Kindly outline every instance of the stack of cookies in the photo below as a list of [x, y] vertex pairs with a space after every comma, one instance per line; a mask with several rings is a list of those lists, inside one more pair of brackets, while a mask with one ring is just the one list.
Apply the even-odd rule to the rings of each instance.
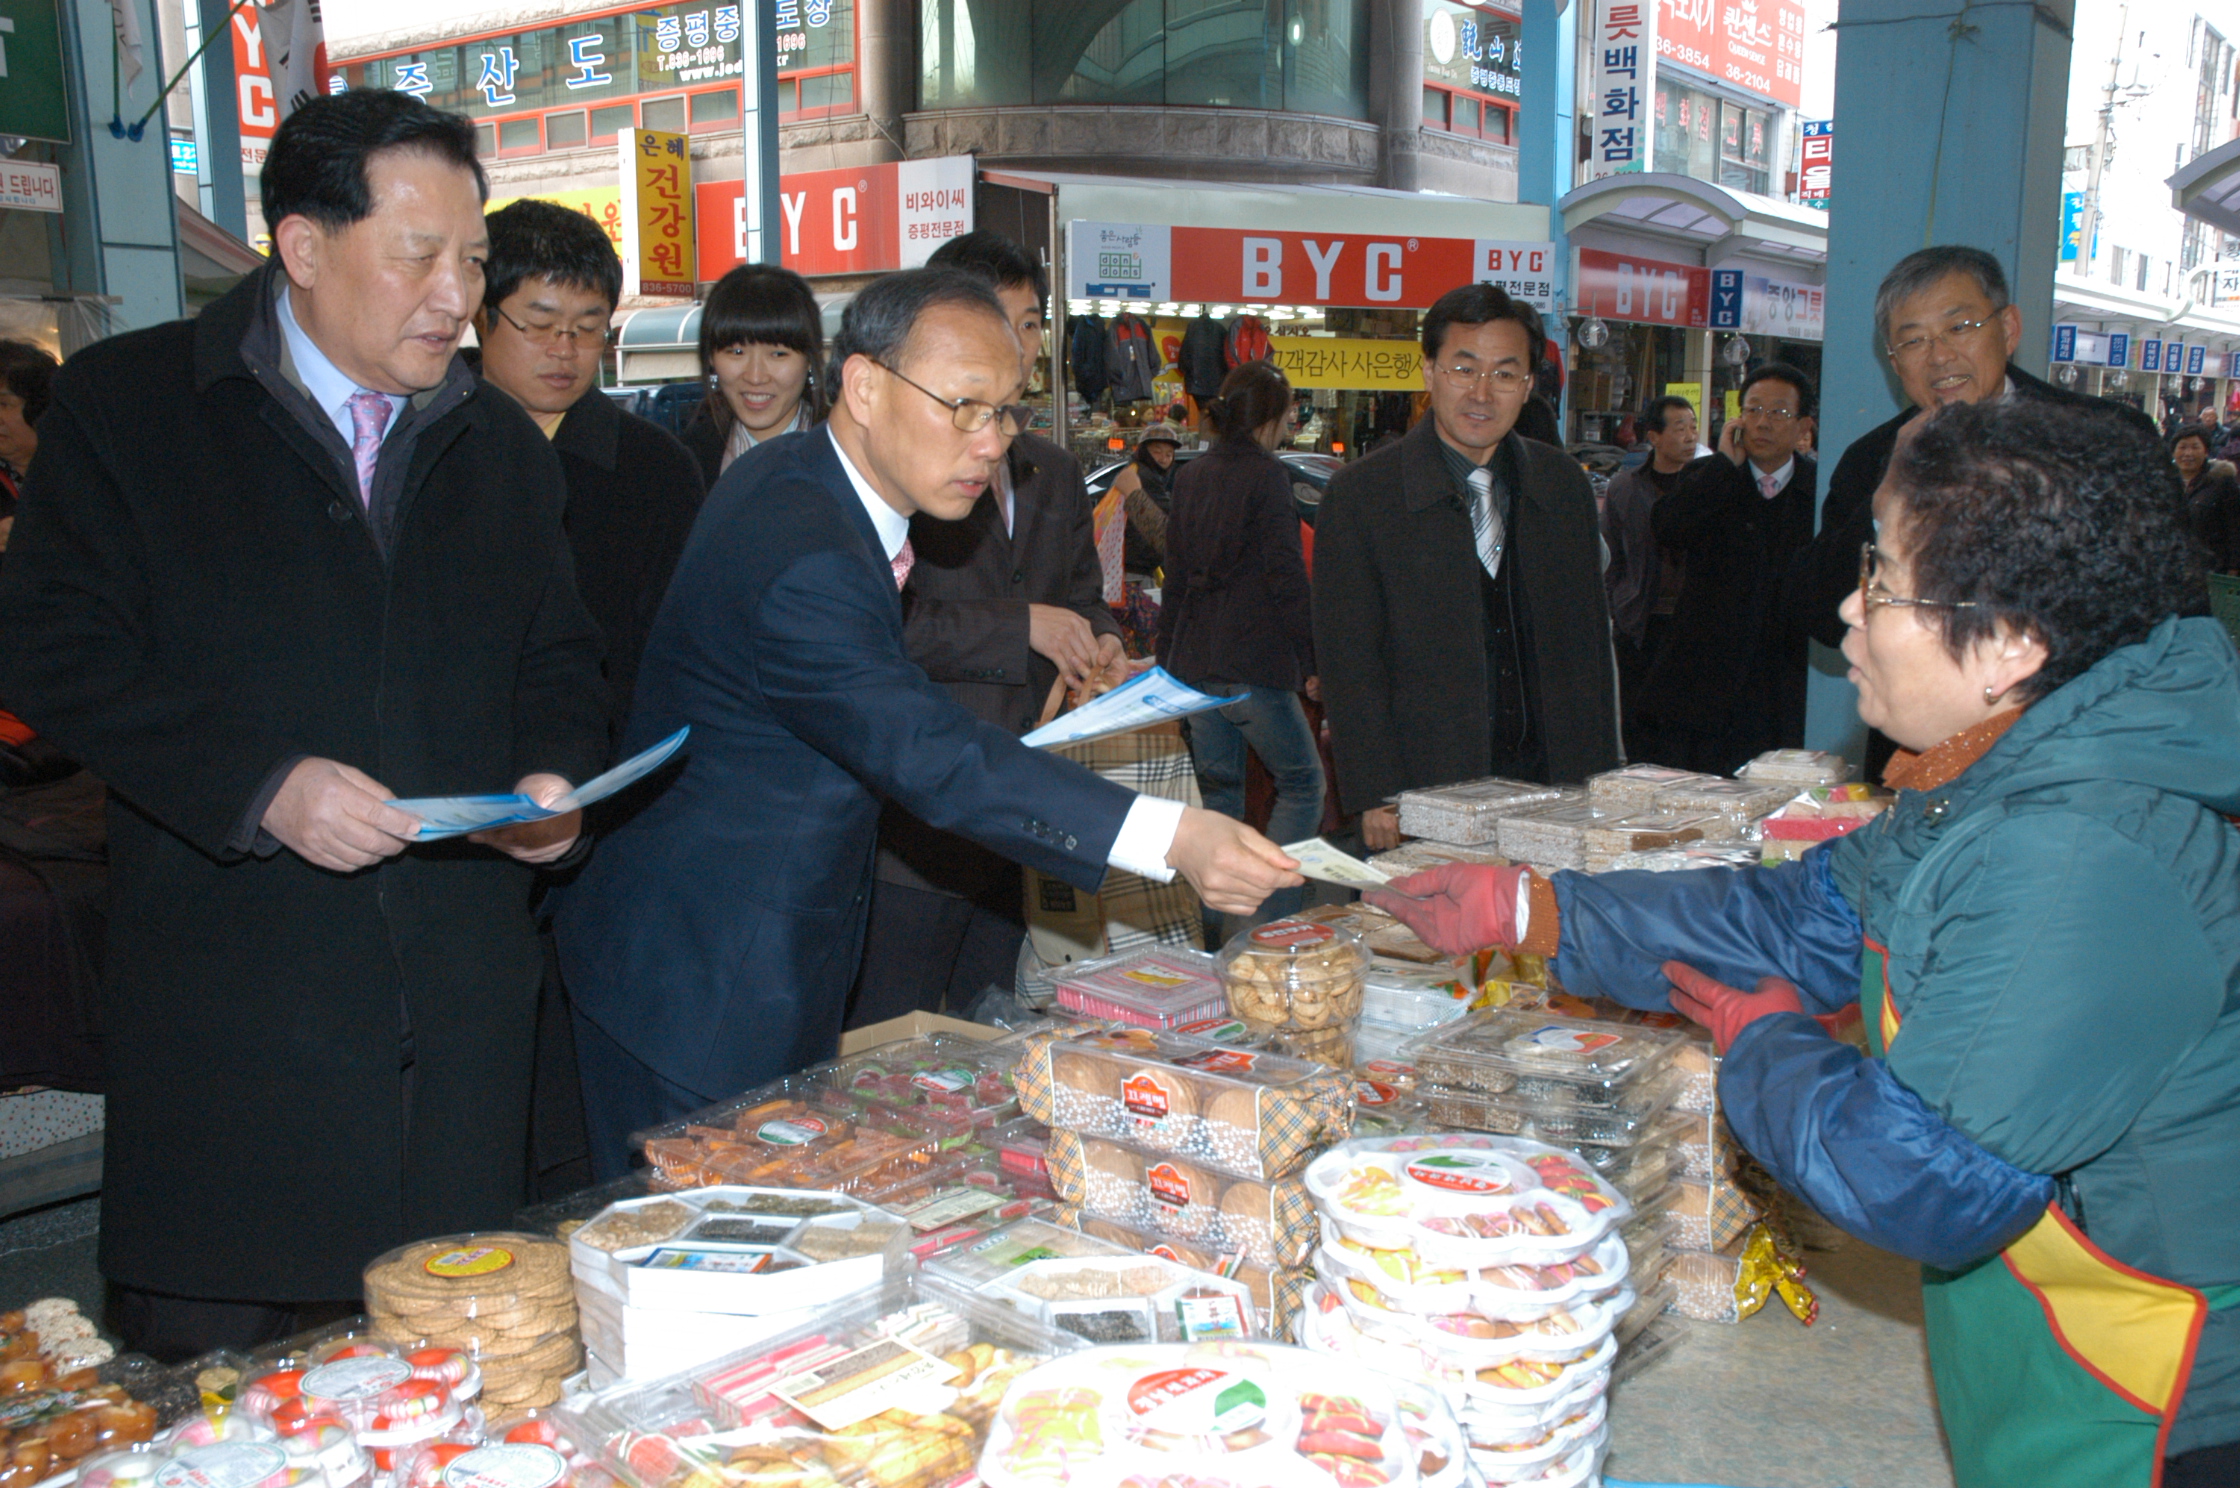
[[552, 1404], [560, 1398], [563, 1381], [580, 1367], [578, 1320], [567, 1245], [551, 1239], [513, 1232], [483, 1232], [419, 1241], [378, 1257], [364, 1272], [365, 1302], [377, 1334], [389, 1341], [455, 1348], [475, 1357], [484, 1380], [483, 1407], [491, 1415]]

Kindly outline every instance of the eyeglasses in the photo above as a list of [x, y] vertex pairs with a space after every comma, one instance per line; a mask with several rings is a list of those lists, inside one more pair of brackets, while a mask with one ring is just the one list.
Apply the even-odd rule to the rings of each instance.
[[1744, 415], [1772, 420], [1777, 423], [1784, 423], [1795, 420], [1802, 415], [1792, 409], [1768, 407], [1758, 404], [1743, 405], [1740, 411]]
[[1896, 361], [1916, 360], [1927, 355], [1932, 345], [1955, 346], [1974, 337], [1993, 322], [1987, 320], [1960, 320], [1949, 325], [1941, 332], [1917, 335], [1888, 347], [1889, 355]]
[[1877, 608], [1941, 608], [1962, 609], [1979, 607], [1975, 601], [1952, 602], [1894, 596], [1882, 587], [1879, 580], [1880, 555], [1874, 543], [1870, 541], [1862, 544], [1859, 587], [1864, 617], [1871, 615]]
[[1000, 419], [1001, 431], [1006, 438], [1015, 438], [1026, 429], [1032, 414], [1031, 406], [1021, 404], [1001, 405], [970, 398], [946, 398], [919, 384], [885, 363], [875, 363], [892, 375], [950, 410], [954, 427], [967, 434], [976, 434]]
[[562, 344], [576, 345], [588, 340], [601, 349], [612, 343], [614, 336], [613, 327], [604, 325], [596, 329], [581, 327], [567, 327], [556, 324], [532, 324], [517, 320], [495, 304], [491, 309], [524, 337], [540, 345], [556, 348]]
[[1484, 381], [1495, 393], [1508, 394], [1525, 390], [1530, 384], [1530, 374], [1508, 367], [1480, 368], [1467, 363], [1439, 366], [1438, 372], [1452, 386], [1465, 391]]

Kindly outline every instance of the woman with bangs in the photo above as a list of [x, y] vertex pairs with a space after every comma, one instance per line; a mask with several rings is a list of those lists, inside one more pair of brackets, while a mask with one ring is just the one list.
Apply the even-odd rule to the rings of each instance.
[[773, 265], [752, 264], [733, 269], [715, 285], [703, 307], [698, 356], [708, 395], [686, 427], [682, 440], [700, 461], [709, 488], [745, 452], [764, 440], [813, 427], [823, 420], [828, 405], [818, 383], [824, 355], [822, 314], [810, 286], [799, 274]]

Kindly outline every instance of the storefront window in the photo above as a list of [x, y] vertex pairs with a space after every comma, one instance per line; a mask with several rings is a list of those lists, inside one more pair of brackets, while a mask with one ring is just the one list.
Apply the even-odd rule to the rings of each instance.
[[1100, 103], [1259, 108], [1366, 118], [1368, 54], [1368, 0], [1135, 0], [1091, 6], [1036, 5], [1030, 0], [921, 0], [919, 107], [929, 109], [1045, 103]]
[[1770, 181], [1770, 146], [1774, 117], [1768, 110], [1749, 107], [1665, 77], [1657, 84], [1655, 112], [1655, 170], [1717, 183], [1733, 190], [1766, 195]]

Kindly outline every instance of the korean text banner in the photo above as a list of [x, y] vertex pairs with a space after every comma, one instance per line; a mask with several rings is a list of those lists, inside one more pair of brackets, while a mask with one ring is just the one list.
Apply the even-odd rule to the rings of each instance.
[[1658, 57], [1711, 76], [1728, 85], [1794, 108], [1801, 104], [1803, 52], [1806, 18], [1804, 0], [1653, 0], [1659, 14], [1653, 45]]
[[1692, 328], [1707, 327], [1710, 303], [1710, 270], [1599, 250], [1581, 248], [1573, 295], [1574, 308], [1579, 314], [1620, 321]]
[[697, 259], [695, 226], [696, 206], [691, 185], [688, 137], [682, 133], [625, 128], [618, 135], [621, 193], [623, 294], [692, 298]]
[[1277, 336], [1269, 338], [1270, 358], [1294, 388], [1342, 390], [1415, 392], [1423, 390], [1421, 349], [1417, 342], [1338, 337], [1299, 337]]
[[1272, 231], [1076, 221], [1070, 225], [1067, 292], [1070, 298], [1191, 302], [1209, 304], [1424, 309], [1452, 288], [1475, 281], [1498, 283], [1544, 311], [1553, 308], [1555, 287], [1550, 243], [1415, 236]]
[[1590, 124], [1589, 156], [1584, 177], [1590, 182], [1613, 174], [1650, 171], [1653, 135], [1650, 118], [1658, 47], [1658, 0], [1594, 0], [1592, 28], [1586, 40], [1590, 90], [1580, 105]]

